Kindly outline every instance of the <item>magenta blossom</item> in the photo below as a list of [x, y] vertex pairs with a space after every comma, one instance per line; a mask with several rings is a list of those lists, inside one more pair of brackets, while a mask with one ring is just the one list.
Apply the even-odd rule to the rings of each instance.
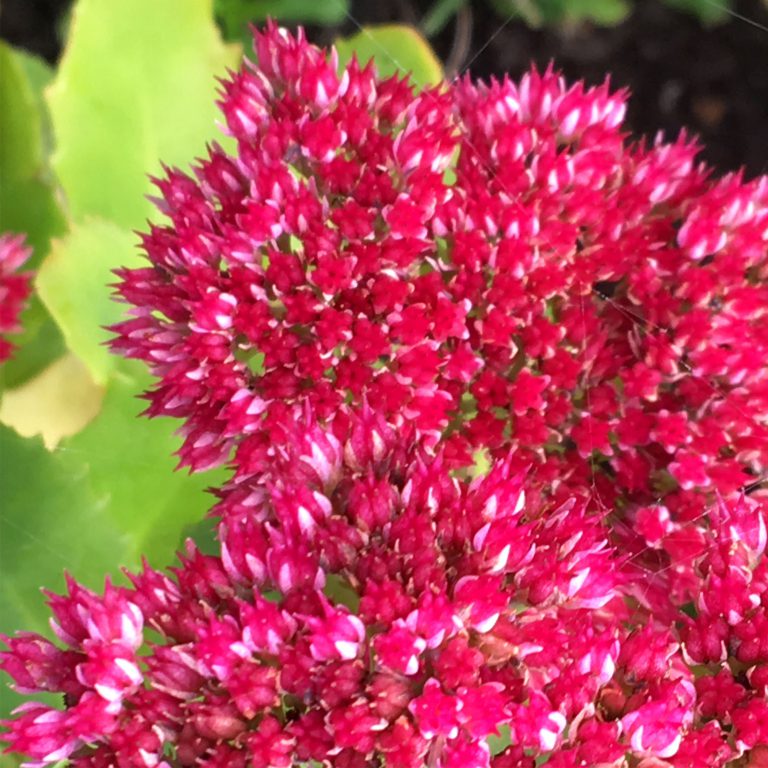
[[19, 319], [31, 291], [30, 285], [31, 274], [17, 271], [31, 255], [31, 249], [25, 246], [25, 239], [23, 235], [3, 234], [0, 238], [0, 335], [0, 364], [12, 355], [13, 345], [3, 336], [17, 333], [21, 331]]
[[258, 60], [223, 82], [221, 107], [237, 153], [213, 146], [191, 175], [172, 169], [157, 183], [164, 220], [143, 237], [148, 267], [120, 271], [119, 296], [132, 307], [130, 319], [116, 326], [115, 350], [147, 362], [156, 378], [148, 413], [183, 419], [182, 463], [197, 471], [232, 460], [233, 475], [217, 492], [221, 556], [204, 556], [191, 546], [169, 575], [145, 567], [127, 589], [110, 586], [99, 597], [70, 580], [68, 596], [50, 596], [59, 646], [31, 633], [7, 639], [2, 664], [20, 690], [64, 693], [62, 708], [29, 702], [6, 724], [11, 748], [44, 765], [68, 758], [77, 766], [291, 766], [312, 761], [329, 768], [531, 768], [535, 763], [563, 767], [716, 768], [734, 760], [755, 765], [768, 748], [768, 535], [761, 483], [768, 467], [765, 306], [768, 228], [768, 181], [711, 180], [690, 142], [629, 144], [621, 130], [625, 94], [564, 84], [553, 71], [528, 73], [519, 84], [460, 82], [422, 91], [353, 63], [339, 73], [335, 55], [271, 25], [254, 39]]
[[[225, 129], [238, 143], [234, 156], [215, 145], [190, 175], [174, 168], [158, 181], [158, 206], [167, 218], [142, 237], [148, 266], [120, 272], [118, 295], [131, 306], [132, 318], [116, 326], [115, 350], [147, 362], [156, 378], [147, 412], [183, 419], [181, 463], [198, 471], [233, 458], [239, 482], [269, 466], [269, 450], [308, 406], [326, 426], [369, 403], [406, 445], [444, 443], [443, 458], [451, 467], [470, 465], [478, 448], [503, 461], [513, 448], [518, 470], [535, 467], [536, 491], [560, 502], [581, 497], [614, 517], [614, 536], [645, 583], [638, 595], [647, 608], [671, 618], [674, 604], [693, 596], [690, 563], [707, 514], [718, 495], [733, 500], [768, 473], [766, 290], [768, 207], [767, 180], [711, 179], [690, 141], [629, 143], [622, 130], [626, 94], [601, 87], [568, 86], [553, 71], [527, 73], [520, 82], [473, 83], [469, 79], [417, 92], [401, 78], [384, 79], [353, 61], [339, 73], [336, 57], [273, 25], [254, 37], [259, 66], [248, 63], [221, 85]], [[297, 522], [310, 537], [323, 511], [300, 503]]]
[[[767, 596], [762, 508], [746, 499], [731, 509], [724, 503], [709, 515], [716, 522], [693, 565], [701, 596], [693, 617], [665, 627], [639, 609], [615, 549], [606, 543], [604, 521], [577, 502], [555, 509], [525, 493], [530, 482], [501, 461], [485, 476], [470, 481], [449, 470], [442, 455], [402, 449], [393, 431], [374, 427], [370, 417], [352, 420], [345, 436], [333, 435], [311, 420], [296, 423], [293, 438], [280, 448], [260, 490], [227, 511], [221, 523], [222, 557], [203, 556], [190, 545], [179, 566], [166, 575], [147, 567], [123, 590], [108, 585], [101, 597], [70, 581], [68, 595], [49, 598], [62, 648], [32, 633], [9, 639], [0, 664], [22, 691], [63, 692], [64, 708], [26, 703], [7, 724], [10, 747], [42, 766], [68, 757], [77, 766], [291, 765], [310, 760], [332, 768], [363, 768], [380, 759], [389, 768], [523, 768], [531, 757], [549, 758], [557, 766], [620, 765], [627, 754], [649, 766], [715, 768], [767, 745], [765, 698], [768, 658], [762, 631]], [[501, 733], [510, 743], [494, 755], [490, 737]], [[739, 574], [735, 591], [725, 576]]]
[[[615, 678], [623, 611], [616, 557], [605, 542], [601, 523], [577, 504], [554, 514], [525, 500], [523, 479], [504, 462], [474, 481], [452, 476], [441, 457], [396, 449], [392, 431], [377, 432], [355, 421], [344, 443], [312, 422], [297, 425], [295, 442], [284, 446], [258, 499], [222, 520], [222, 559], [189, 550], [171, 576], [146, 568], [127, 590], [109, 586], [101, 597], [70, 581], [68, 596], [51, 596], [55, 630], [64, 648], [29, 633], [10, 640], [1, 664], [22, 690], [64, 692], [64, 709], [26, 704], [7, 725], [10, 747], [44, 765], [66, 757], [78, 765], [186, 766], [196, 762], [287, 766], [307, 759], [334, 766], [363, 766], [380, 757], [391, 767], [491, 765], [489, 737], [505, 726], [525, 749], [546, 753], [569, 742], [568, 725], [594, 717], [601, 688]], [[581, 538], [574, 542], [570, 521], [580, 520]], [[508, 544], [500, 555], [496, 537], [503, 532]], [[378, 499], [385, 504], [374, 515], [366, 511]]]

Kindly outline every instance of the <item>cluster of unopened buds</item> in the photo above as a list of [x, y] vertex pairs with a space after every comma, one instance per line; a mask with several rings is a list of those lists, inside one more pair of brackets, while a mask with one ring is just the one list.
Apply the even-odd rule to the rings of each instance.
[[0, 235], [0, 364], [12, 356], [13, 344], [4, 336], [17, 333], [21, 330], [20, 317], [30, 293], [30, 273], [19, 272], [19, 268], [28, 260], [31, 250], [25, 246], [25, 236], [8, 233]]
[[554, 72], [529, 72], [519, 83], [462, 81], [416, 92], [403, 78], [382, 79], [353, 60], [341, 73], [335, 57], [272, 25], [254, 37], [257, 60], [223, 82], [221, 106], [236, 155], [214, 145], [190, 175], [171, 168], [157, 184], [165, 220], [143, 237], [149, 266], [121, 272], [118, 292], [132, 316], [115, 328], [114, 349], [148, 364], [157, 380], [147, 413], [183, 419], [181, 463], [195, 471], [230, 462], [232, 479], [216, 492], [221, 556], [203, 555], [192, 546], [168, 574], [149, 568], [98, 596], [76, 584], [50, 601], [61, 646], [31, 633], [8, 639], [1, 663], [21, 691], [61, 692], [64, 706], [29, 703], [6, 724], [11, 748], [41, 765], [68, 758], [74, 765], [161, 768], [184, 766], [383, 768], [587, 768], [717, 768], [733, 762], [756, 767], [768, 760], [768, 576], [763, 478], [768, 468], [768, 286], [768, 180], [711, 179], [689, 140], [631, 144], [622, 131], [625, 94], [564, 84]]

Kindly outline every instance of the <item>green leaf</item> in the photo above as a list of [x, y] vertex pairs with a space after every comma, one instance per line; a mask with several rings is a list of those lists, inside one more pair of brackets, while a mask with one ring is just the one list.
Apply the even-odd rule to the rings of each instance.
[[178, 425], [174, 420], [137, 418], [144, 407], [137, 394], [149, 387], [150, 379], [139, 363], [131, 363], [126, 371], [116, 371], [106, 393], [100, 414], [78, 434], [62, 442], [59, 451], [65, 463], [71, 463], [73, 472], [84, 465], [95, 496], [121, 528], [129, 531], [137, 555], [142, 553], [162, 565], [168, 564], [184, 527], [200, 522], [214, 501], [204, 490], [224, 483], [224, 471], [194, 475], [175, 471], [176, 461], [173, 456], [181, 441], [175, 434]]
[[226, 40], [245, 40], [248, 51], [251, 37], [248, 27], [249, 23], [259, 24], [271, 18], [281, 22], [296, 22], [323, 25], [333, 25], [346, 21], [349, 10], [349, 0], [272, 0], [214, 0], [215, 15], [221, 26]]
[[429, 9], [422, 20], [420, 25], [425, 35], [430, 38], [440, 33], [449, 22], [452, 17], [466, 4], [467, 0], [435, 0], [434, 4]]
[[217, 536], [217, 522], [214, 518], [206, 517], [201, 520], [195, 521], [184, 527], [181, 534], [180, 540], [192, 539], [199, 550], [205, 554], [215, 556], [220, 555], [220, 545]]
[[343, 605], [350, 609], [353, 613], [358, 613], [360, 601], [360, 596], [356, 590], [342, 577], [336, 574], [328, 574], [326, 578], [326, 584], [324, 589], [324, 593], [334, 605]]
[[[56, 193], [48, 166], [49, 135], [47, 114], [43, 103], [41, 91], [51, 73], [42, 61], [28, 54], [14, 50], [0, 41], [0, 232], [10, 231], [25, 234], [34, 251], [28, 267], [36, 267], [48, 252], [51, 237], [62, 233], [65, 228], [64, 218], [56, 199]], [[18, 347], [12, 359], [0, 367], [0, 388], [16, 385], [35, 375], [63, 351], [63, 343], [41, 303], [34, 298], [21, 317], [22, 333], [14, 336], [13, 341]]]
[[39, 116], [42, 142], [42, 148], [46, 158], [46, 171], [48, 171], [47, 164], [48, 157], [52, 149], [52, 131], [50, 123], [50, 117], [44, 97], [44, 90], [52, 81], [54, 74], [53, 70], [45, 60], [24, 50], [15, 50], [14, 54], [18, 61], [32, 90], [36, 109]]
[[335, 45], [339, 54], [340, 66], [344, 66], [355, 54], [362, 65], [373, 59], [379, 74], [385, 77], [398, 73], [402, 74], [410, 73], [412, 81], [419, 86], [435, 85], [443, 81], [443, 71], [440, 62], [428, 43], [414, 28], [404, 25], [385, 25], [367, 27], [351, 37], [336, 40]]
[[[184, 530], [200, 522], [213, 502], [205, 487], [223, 482], [223, 472], [191, 476], [174, 471], [173, 453], [179, 444], [174, 421], [137, 418], [142, 406], [136, 395], [148, 382], [138, 363], [127, 373], [120, 371], [113, 375], [98, 415], [79, 434], [61, 441], [55, 452], [46, 451], [40, 438], [26, 439], [0, 424], [0, 488], [3, 494], [0, 509], [0, 558], [5, 576], [0, 581], [0, 632], [11, 633], [21, 629], [45, 632], [48, 612], [38, 589], [43, 586], [56, 590], [62, 589], [64, 569], [91, 588], [101, 589], [105, 575], [119, 576], [120, 567], [137, 567], [143, 554], [158, 568], [170, 565]], [[0, 684], [0, 717], [6, 714], [14, 696]]]
[[46, 117], [39, 92], [46, 79], [45, 66], [38, 60], [14, 50], [0, 40], [0, 137], [0, 230], [27, 233], [29, 243], [36, 251], [34, 264], [45, 254], [51, 237], [65, 230], [64, 218], [57, 204], [47, 163], [45, 129]]
[[[532, 27], [537, 28], [541, 26], [545, 23], [545, 18], [544, 13], [541, 7], [541, 0], [490, 0], [491, 4], [496, 12], [505, 18], [520, 18], [527, 24]], [[556, 21], [560, 21], [559, 17]]]
[[632, 9], [628, 0], [491, 0], [499, 14], [519, 16], [531, 27], [551, 26], [570, 23], [591, 22], [601, 26], [612, 26], [624, 20]]
[[112, 271], [119, 266], [137, 266], [142, 261], [137, 249], [137, 239], [135, 235], [107, 221], [96, 219], [88, 219], [81, 224], [76, 224], [65, 238], [56, 241], [51, 252], [39, 270], [36, 280], [36, 287], [40, 297], [62, 331], [68, 348], [85, 363], [95, 380], [104, 385], [120, 361], [103, 345], [111, 336], [103, 327], [118, 321], [124, 313], [124, 306], [113, 300], [109, 286], [116, 279]]
[[73, 11], [69, 40], [57, 74], [48, 94], [56, 142], [53, 165], [66, 194], [70, 213], [76, 222], [92, 213], [128, 228], [141, 227], [153, 208], [145, 196], [153, 189], [146, 175], [160, 173], [161, 163], [186, 165], [204, 150], [205, 141], [216, 137], [215, 79], [239, 58], [239, 48], [223, 45], [212, 19], [212, 0], [79, 0]]
[[52, 67], [41, 57], [28, 51], [21, 49], [15, 49], [14, 54], [18, 58], [28, 80], [34, 91], [40, 107], [43, 107], [43, 90], [52, 80], [54, 73]]
[[504, 751], [511, 743], [511, 737], [510, 726], [503, 724], [498, 727], [498, 735], [486, 737], [490, 749], [491, 755], [495, 756]]
[[[10, 634], [20, 629], [46, 632], [48, 612], [39, 588], [44, 585], [55, 590], [62, 589], [64, 568], [70, 571], [97, 589], [108, 572], [115, 572], [120, 563], [135, 560], [135, 553], [127, 531], [122, 531], [91, 492], [85, 472], [80, 468], [73, 474], [72, 467], [62, 462], [60, 455], [49, 453], [39, 439], [24, 439], [5, 426], [0, 426], [0, 487], [2, 491], [0, 510], [0, 557], [4, 575], [0, 582], [0, 631]], [[17, 698], [5, 685], [0, 685], [0, 709], [3, 715]]]
[[702, 23], [707, 24], [715, 24], [722, 23], [728, 20], [731, 9], [731, 3], [727, 0], [686, 0], [665, 0], [666, 4], [675, 9], [697, 16]]
[[64, 341], [60, 331], [37, 296], [33, 293], [28, 308], [22, 313], [21, 320], [22, 331], [18, 334], [14, 334], [11, 339], [16, 348], [11, 359], [0, 365], [0, 391], [19, 386], [43, 371], [47, 365], [64, 353]]
[[570, 21], [589, 21], [601, 26], [613, 26], [620, 23], [630, 14], [631, 6], [627, 0], [568, 0], [565, 4], [565, 20]]

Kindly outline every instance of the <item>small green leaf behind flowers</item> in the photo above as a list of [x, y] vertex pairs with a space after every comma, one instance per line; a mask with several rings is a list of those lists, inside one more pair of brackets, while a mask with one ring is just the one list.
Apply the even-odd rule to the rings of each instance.
[[349, 0], [280, 0], [215, 0], [214, 5], [215, 16], [226, 40], [243, 41], [246, 53], [251, 51], [251, 35], [249, 29], [251, 24], [261, 24], [271, 18], [287, 23], [315, 24], [324, 26], [340, 24], [347, 20], [349, 12]]
[[439, 84], [443, 78], [442, 65], [427, 42], [416, 29], [406, 25], [384, 25], [367, 27], [351, 37], [336, 40], [334, 44], [339, 54], [339, 63], [342, 68], [355, 55], [361, 64], [365, 64], [372, 58], [380, 75], [386, 77], [398, 73], [402, 75], [408, 72], [413, 83], [421, 87]]

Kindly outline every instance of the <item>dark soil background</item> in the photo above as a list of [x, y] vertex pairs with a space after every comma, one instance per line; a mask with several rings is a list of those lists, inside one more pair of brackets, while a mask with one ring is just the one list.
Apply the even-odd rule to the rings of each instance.
[[[704, 157], [722, 172], [744, 167], [749, 177], [768, 172], [768, 7], [763, 0], [740, 0], [733, 5], [735, 15], [725, 24], [705, 28], [695, 17], [673, 11], [659, 0], [636, 0], [634, 13], [620, 26], [600, 29], [588, 24], [565, 28], [531, 29], [521, 23], [499, 17], [485, 0], [474, 0], [431, 42], [451, 75], [468, 67], [475, 76], [510, 75], [517, 78], [533, 61], [543, 67], [552, 59], [569, 79], [585, 79], [591, 83], [600, 83], [609, 72], [615, 86], [628, 86], [632, 92], [628, 123], [635, 133], [653, 135], [660, 129], [670, 138], [686, 127], [700, 136], [705, 146]], [[60, 56], [62, 20], [69, 4], [66, 0], [2, 0], [0, 11], [0, 35], [13, 44], [37, 53], [53, 63]], [[403, 22], [417, 25], [429, 6], [430, 0], [353, 0], [352, 15], [358, 24]], [[340, 28], [310, 28], [310, 38], [324, 44], [338, 35], [358, 31], [353, 20]]]

